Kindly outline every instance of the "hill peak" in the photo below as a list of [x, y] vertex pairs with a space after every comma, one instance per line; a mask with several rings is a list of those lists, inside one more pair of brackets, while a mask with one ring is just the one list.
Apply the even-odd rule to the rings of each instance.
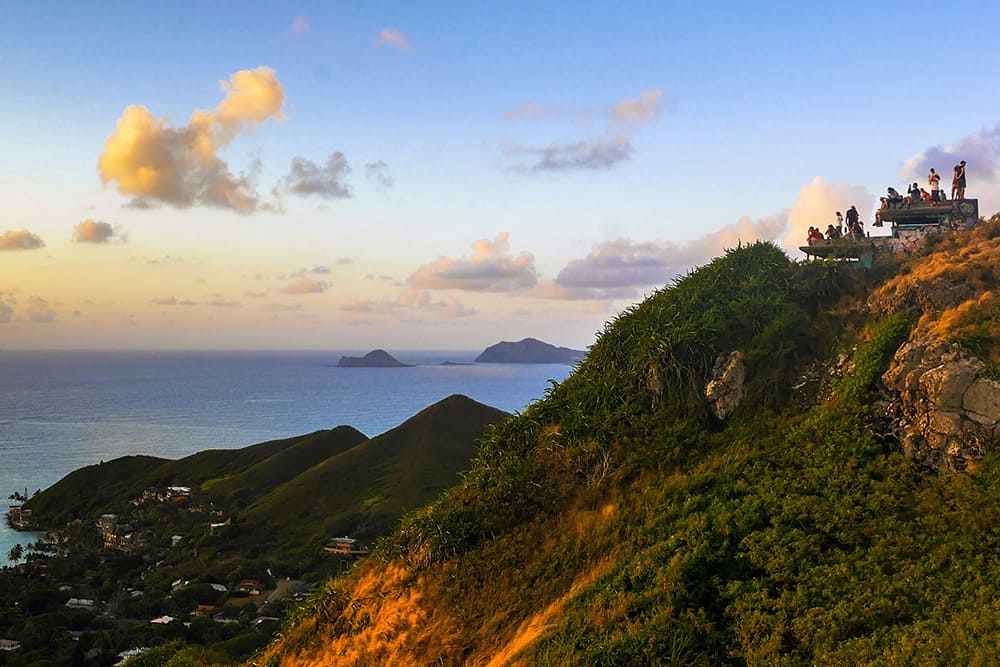
[[581, 360], [586, 356], [586, 352], [565, 347], [557, 347], [534, 338], [528, 337], [516, 342], [503, 341], [485, 349], [474, 361], [481, 363], [573, 363]]
[[338, 363], [338, 367], [404, 367], [411, 366], [411, 364], [406, 364], [399, 361], [384, 350], [380, 349], [375, 349], [361, 357], [342, 356]]

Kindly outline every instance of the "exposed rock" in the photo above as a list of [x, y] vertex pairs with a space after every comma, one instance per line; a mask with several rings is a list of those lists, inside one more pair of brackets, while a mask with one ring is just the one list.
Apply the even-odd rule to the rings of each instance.
[[745, 367], [743, 360], [744, 356], [741, 351], [736, 350], [727, 354], [720, 354], [714, 364], [710, 379], [705, 388], [705, 396], [713, 412], [718, 419], [724, 420], [738, 407], [744, 395]]
[[915, 307], [925, 312], [943, 311], [957, 306], [973, 296], [974, 290], [970, 285], [964, 282], [951, 280], [941, 277], [926, 281], [915, 278], [903, 279], [891, 288], [885, 288], [877, 291], [868, 300], [868, 308], [877, 315], [885, 315]]
[[981, 378], [972, 383], [966, 391], [963, 397], [963, 407], [972, 419], [984, 424], [996, 424], [1000, 419], [1000, 383], [993, 380]]
[[959, 345], [940, 341], [917, 341], [906, 342], [895, 353], [892, 366], [883, 376], [883, 383], [894, 399], [887, 404], [894, 432], [901, 442], [904, 453], [921, 463], [938, 470], [966, 470], [980, 460], [995, 442], [995, 435], [1000, 427], [1000, 383], [983, 377], [987, 368], [981, 361], [965, 352]]

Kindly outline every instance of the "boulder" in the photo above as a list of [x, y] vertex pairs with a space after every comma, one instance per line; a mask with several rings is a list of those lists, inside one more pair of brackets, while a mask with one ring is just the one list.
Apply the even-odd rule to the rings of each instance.
[[720, 354], [715, 361], [711, 375], [704, 392], [710, 407], [717, 418], [724, 421], [739, 405], [744, 395], [745, 371], [744, 356], [742, 352], [737, 350], [726, 354]]
[[905, 454], [922, 464], [937, 470], [965, 471], [971, 469], [996, 442], [996, 436], [1000, 431], [1000, 383], [984, 377], [986, 366], [958, 345], [939, 340], [917, 340], [906, 341], [895, 353], [892, 364], [881, 379], [889, 395], [887, 415]]

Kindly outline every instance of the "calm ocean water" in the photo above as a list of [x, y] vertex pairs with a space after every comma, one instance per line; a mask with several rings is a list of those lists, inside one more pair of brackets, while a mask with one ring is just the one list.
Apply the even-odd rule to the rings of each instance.
[[[361, 355], [366, 351], [311, 352], [0, 352], [0, 491], [5, 499], [11, 492], [45, 488], [77, 468], [129, 454], [146, 454], [175, 459], [208, 448], [236, 448], [269, 439], [291, 436], [348, 423], [371, 437], [392, 428], [424, 408], [452, 394], [461, 393], [483, 403], [513, 412], [542, 397], [550, 379], [561, 381], [573, 368], [563, 365], [441, 365], [442, 361], [470, 362], [479, 352], [391, 352], [400, 361], [418, 365], [407, 368], [338, 369], [335, 365], [341, 354]], [[29, 538], [0, 524], [0, 565], [5, 564], [10, 547]]]

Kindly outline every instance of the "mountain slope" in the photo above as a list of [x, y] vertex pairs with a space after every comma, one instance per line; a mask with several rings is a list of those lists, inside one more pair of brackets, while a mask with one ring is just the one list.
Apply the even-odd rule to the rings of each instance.
[[[793, 264], [771, 245], [739, 247], [654, 295], [609, 324], [576, 372], [526, 411], [491, 430], [470, 473], [426, 508], [411, 514], [366, 565], [331, 583], [277, 643], [251, 665], [414, 664], [475, 665], [768, 664], [995, 664], [1000, 657], [1000, 489], [1000, 462], [989, 454], [976, 461], [975, 475], [932, 474], [902, 453], [893, 405], [912, 400], [888, 387], [882, 375], [905, 363], [896, 350], [936, 341], [982, 360], [981, 380], [989, 380], [1000, 328], [993, 295], [1000, 289], [1000, 218], [972, 231], [930, 243], [923, 253], [866, 274], [835, 263]], [[702, 394], [720, 356], [742, 351], [747, 377], [741, 404], [725, 423], [713, 416]], [[940, 300], [946, 282], [970, 286]]]
[[205, 483], [210, 487], [213, 480], [226, 480], [211, 497], [220, 500], [228, 500], [224, 494], [240, 488], [244, 490], [259, 487], [270, 488], [263, 479], [275, 477], [280, 481], [293, 477], [319, 460], [365, 440], [366, 436], [351, 427], [343, 426], [330, 430], [322, 430], [306, 435], [260, 443], [234, 450], [205, 450], [175, 461], [147, 456], [129, 456], [74, 471], [32, 498], [28, 505], [45, 527], [57, 527], [74, 518], [92, 519], [104, 512], [116, 511], [147, 488], [170, 485], [182, 485], [196, 488]]
[[259, 497], [324, 461], [359, 445], [367, 440], [366, 436], [352, 427], [343, 425], [330, 430], [321, 431], [295, 439], [292, 443], [249, 467], [219, 478], [208, 480], [203, 486], [206, 497], [231, 506], [240, 506], [250, 499]]
[[27, 504], [44, 526], [60, 526], [76, 518], [95, 518], [123, 497], [134, 497], [138, 481], [169, 461], [158, 457], [138, 455], [124, 457], [79, 469], [71, 473], [52, 486], [34, 495]]
[[563, 347], [559, 347], [531, 338], [526, 338], [516, 342], [504, 341], [488, 347], [474, 360], [478, 363], [573, 363], [581, 360], [585, 357], [586, 352]]
[[[396, 428], [329, 458], [261, 497], [240, 516], [242, 522], [269, 527], [273, 539], [309, 540], [345, 533], [370, 538], [383, 533], [404, 510], [415, 508], [427, 502], [458, 480], [458, 472], [467, 469], [476, 449], [476, 442], [488, 425], [506, 419], [509, 414], [460, 395], [453, 395], [425, 409]], [[307, 526], [297, 526], [288, 517], [317, 517], [317, 521]]]

